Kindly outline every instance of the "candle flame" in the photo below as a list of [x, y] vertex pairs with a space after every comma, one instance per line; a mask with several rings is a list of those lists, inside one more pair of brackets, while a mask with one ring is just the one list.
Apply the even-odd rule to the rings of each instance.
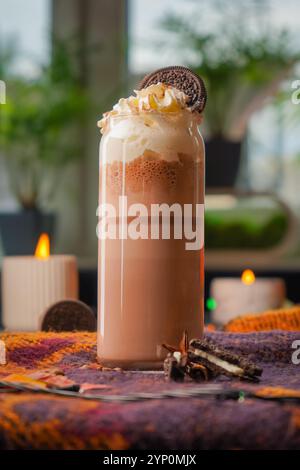
[[241, 278], [242, 282], [246, 285], [250, 285], [254, 283], [256, 278], [254, 273], [251, 269], [247, 269], [243, 271]]
[[49, 237], [47, 233], [42, 233], [39, 238], [36, 248], [35, 253], [35, 257], [41, 259], [47, 259], [50, 255], [50, 242]]

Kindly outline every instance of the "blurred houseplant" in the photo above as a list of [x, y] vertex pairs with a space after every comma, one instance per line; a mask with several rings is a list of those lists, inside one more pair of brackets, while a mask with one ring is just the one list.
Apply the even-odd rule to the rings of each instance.
[[51, 58], [48, 64], [40, 67], [36, 78], [32, 79], [21, 77], [11, 72], [9, 67], [13, 54], [9, 53], [2, 54], [2, 67], [8, 90], [6, 104], [0, 108], [0, 149], [5, 159], [11, 189], [19, 204], [21, 209], [18, 213], [6, 213], [0, 215], [0, 226], [3, 247], [6, 254], [32, 254], [39, 233], [43, 231], [53, 232], [55, 221], [55, 213], [47, 214], [43, 209], [52, 202], [53, 195], [65, 167], [80, 156], [80, 148], [74, 137], [77, 125], [82, 117], [87, 105], [87, 100], [76, 72], [74, 56], [67, 43], [54, 41]]
[[[197, 3], [191, 19], [170, 15], [165, 18], [162, 23], [163, 28], [170, 35], [168, 43], [184, 58], [184, 62], [203, 77], [207, 85], [209, 98], [205, 114], [206, 145], [207, 149], [207, 187], [233, 186], [237, 176], [241, 155], [242, 144], [245, 139], [249, 120], [253, 113], [263, 107], [269, 97], [277, 93], [283, 81], [289, 76], [300, 59], [299, 49], [295, 51], [291, 46], [291, 36], [285, 31], [275, 31], [273, 24], [267, 24], [268, 14], [268, 2], [249, 1], [233, 2], [226, 0], [209, 1], [209, 10], [205, 10], [205, 2], [201, 4], [201, 12]], [[211, 23], [212, 17], [214, 22], [212, 28]]]

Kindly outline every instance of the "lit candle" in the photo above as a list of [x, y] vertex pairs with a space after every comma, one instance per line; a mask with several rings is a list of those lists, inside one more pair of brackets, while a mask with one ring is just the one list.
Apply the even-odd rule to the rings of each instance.
[[48, 234], [42, 234], [38, 242], [34, 256], [13, 256], [5, 257], [3, 261], [2, 274], [2, 300], [3, 322], [6, 329], [13, 330], [32, 331], [40, 329], [42, 320], [46, 309], [52, 304], [60, 300], [67, 299], [78, 299], [78, 277], [77, 262], [75, 257], [70, 255], [50, 255], [50, 244]]
[[235, 278], [231, 277], [225, 278], [217, 278], [213, 279], [210, 289], [210, 304], [213, 305], [212, 312], [212, 321], [218, 325], [224, 325], [230, 320], [244, 313], [255, 313], [269, 309], [279, 308], [284, 304], [286, 292], [284, 279], [278, 278], [257, 278], [252, 270], [246, 268], [243, 272], [240, 278]]

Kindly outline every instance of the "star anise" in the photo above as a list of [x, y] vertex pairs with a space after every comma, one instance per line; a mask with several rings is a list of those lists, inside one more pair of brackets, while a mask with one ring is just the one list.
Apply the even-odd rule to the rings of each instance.
[[188, 334], [186, 330], [185, 330], [181, 339], [179, 343], [178, 347], [173, 346], [163, 342], [162, 346], [169, 351], [168, 355], [164, 362], [164, 367], [165, 375], [168, 379], [178, 381], [184, 380], [184, 376], [187, 375], [194, 380], [208, 380], [209, 376], [209, 370], [205, 366], [191, 361], [188, 353], [189, 347]]
[[183, 335], [179, 343], [178, 347], [173, 346], [166, 343], [163, 343], [162, 346], [163, 347], [169, 351], [171, 353], [179, 352], [182, 354], [187, 354], [188, 350], [188, 335], [186, 330], [184, 330]]

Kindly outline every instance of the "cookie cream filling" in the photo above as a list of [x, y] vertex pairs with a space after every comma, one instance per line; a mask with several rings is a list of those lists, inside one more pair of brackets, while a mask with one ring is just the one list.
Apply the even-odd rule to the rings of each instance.
[[226, 361], [219, 358], [211, 354], [206, 352], [199, 349], [195, 349], [193, 348], [192, 350], [194, 354], [202, 358], [207, 360], [212, 363], [222, 368], [227, 371], [236, 375], [243, 375], [244, 373], [243, 369], [238, 366], [231, 364]]

